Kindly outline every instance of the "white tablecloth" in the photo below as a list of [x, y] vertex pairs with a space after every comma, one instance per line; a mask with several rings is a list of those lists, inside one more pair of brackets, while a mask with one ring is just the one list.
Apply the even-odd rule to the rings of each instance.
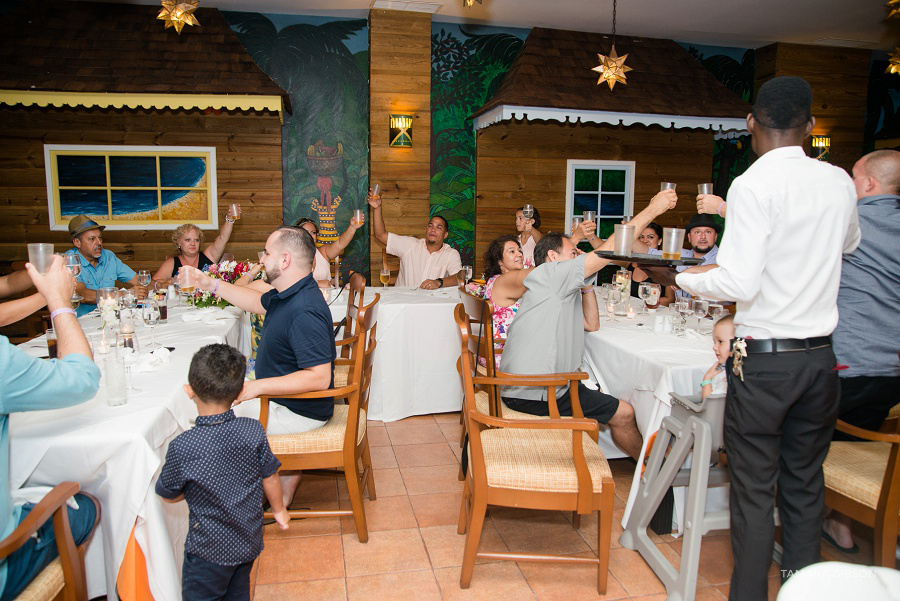
[[[619, 316], [617, 322], [611, 322], [604, 317], [599, 331], [585, 334], [585, 366], [607, 393], [630, 402], [635, 410], [637, 425], [644, 436], [643, 455], [650, 434], [658, 430], [663, 418], [671, 412], [669, 394], [673, 392], [686, 395], [699, 393], [699, 382], [715, 360], [711, 335], [700, 335], [696, 330], [696, 319], [689, 320], [689, 330], [684, 338], [670, 334], [654, 334], [653, 329], [653, 315], [629, 319]], [[636, 470], [623, 520], [623, 525], [630, 513], [638, 487], [641, 468], [640, 463]], [[615, 457], [625, 456], [620, 452]]]
[[[11, 414], [9, 424], [11, 487], [53, 485], [63, 481], [79, 481], [83, 490], [99, 498], [102, 509], [100, 528], [89, 545], [86, 560], [88, 595], [116, 599], [115, 580], [132, 530], [147, 559], [150, 588], [156, 601], [176, 601], [181, 599], [180, 575], [184, 541], [188, 526], [188, 510], [185, 503], [167, 503], [155, 494], [154, 485], [170, 440], [189, 427], [197, 408], [183, 392], [190, 360], [196, 350], [205, 345], [223, 341], [249, 353], [249, 334], [238, 319], [183, 322], [184, 308], [169, 309], [169, 323], [156, 326], [156, 342], [175, 348], [168, 363], [151, 372], [133, 374], [133, 384], [143, 392], [130, 394], [126, 405], [111, 407], [106, 404], [104, 381], [97, 396], [86, 403], [65, 409]], [[30, 355], [46, 354], [46, 343], [38, 340], [21, 345]], [[84, 316], [81, 321], [87, 334], [98, 331], [99, 319]], [[148, 329], [138, 327], [138, 339], [145, 348], [151, 342]], [[96, 357], [102, 369], [102, 357]]]
[[[405, 288], [372, 287], [365, 290], [364, 303], [371, 303], [376, 293], [381, 294], [376, 335], [377, 345], [370, 395], [369, 420], [396, 421], [410, 416], [457, 411], [461, 409], [462, 390], [456, 363], [459, 357], [459, 337], [453, 317], [453, 309], [459, 302], [459, 291], [453, 287], [430, 291]], [[330, 304], [334, 321], [338, 321], [346, 315], [347, 297], [344, 292]]]

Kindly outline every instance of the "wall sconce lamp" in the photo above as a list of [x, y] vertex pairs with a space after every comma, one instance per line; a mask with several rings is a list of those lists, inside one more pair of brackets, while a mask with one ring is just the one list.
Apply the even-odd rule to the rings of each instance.
[[815, 157], [818, 160], [823, 160], [827, 161], [829, 157], [829, 153], [831, 144], [831, 140], [829, 136], [821, 135], [813, 135], [811, 141], [813, 149], [818, 153]]
[[391, 114], [390, 117], [389, 143], [391, 147], [395, 147], [412, 148], [412, 116], [403, 114]]

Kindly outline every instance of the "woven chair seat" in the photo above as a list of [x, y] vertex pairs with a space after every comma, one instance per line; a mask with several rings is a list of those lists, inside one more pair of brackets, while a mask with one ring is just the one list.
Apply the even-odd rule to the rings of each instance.
[[[350, 405], [335, 405], [333, 415], [322, 427], [303, 433], [267, 436], [273, 454], [279, 455], [335, 452], [343, 449], [348, 414]], [[359, 412], [359, 430], [357, 444], [361, 443], [366, 431], [366, 413], [363, 409]]]
[[35, 578], [15, 599], [15, 601], [49, 601], [55, 598], [59, 592], [63, 590], [65, 583], [63, 569], [61, 564], [61, 560], [57, 557], [40, 572]]
[[[481, 431], [480, 435], [485, 458], [485, 469], [489, 486], [515, 490], [545, 492], [577, 493], [577, 479], [572, 448], [572, 432], [568, 430], [530, 430], [511, 428], [498, 428]], [[608, 462], [596, 443], [584, 432], [582, 445], [592, 481], [592, 488], [595, 493], [602, 492], [602, 478], [612, 478]]]
[[831, 442], [829, 451], [823, 466], [825, 486], [868, 507], [876, 509], [885, 475], [891, 444], [882, 442], [842, 442]]
[[340, 388], [346, 386], [349, 378], [350, 369], [351, 365], [334, 365], [334, 388]]
[[[519, 412], [510, 408], [501, 400], [501, 408], [502, 416], [497, 416], [505, 419], [540, 419], [540, 416]], [[476, 406], [478, 412], [484, 415], [490, 415], [489, 398], [487, 391], [480, 391], [475, 394]]]

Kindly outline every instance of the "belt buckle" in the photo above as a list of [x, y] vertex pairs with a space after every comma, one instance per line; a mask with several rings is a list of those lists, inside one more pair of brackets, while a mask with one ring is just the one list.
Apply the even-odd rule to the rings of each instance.
[[734, 375], [740, 377], [741, 381], [744, 382], [743, 367], [743, 361], [747, 354], [747, 347], [746, 340], [742, 338], [735, 338], [732, 347], [732, 351], [733, 365], [732, 370]]

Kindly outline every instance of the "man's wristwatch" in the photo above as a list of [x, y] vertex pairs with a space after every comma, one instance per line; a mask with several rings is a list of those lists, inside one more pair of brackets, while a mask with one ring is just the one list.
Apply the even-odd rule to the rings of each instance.
[[443, 287], [444, 283], [444, 282], [443, 278], [439, 278], [436, 278], [437, 283], [438, 281], [439, 287]]

